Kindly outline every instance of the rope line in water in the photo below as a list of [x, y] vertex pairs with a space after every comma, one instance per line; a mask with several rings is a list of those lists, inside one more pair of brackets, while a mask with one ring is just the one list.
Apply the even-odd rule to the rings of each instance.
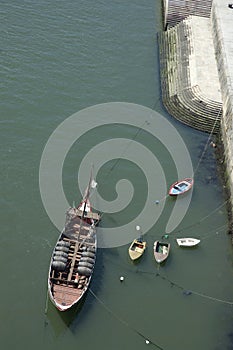
[[226, 201], [216, 208], [211, 212], [209, 214], [202, 218], [198, 221], [195, 223], [189, 225], [174, 232], [173, 232], [174, 234], [179, 233], [185, 230], [193, 227], [199, 224], [208, 218], [225, 205], [229, 200], [228, 198]]
[[[198, 296], [218, 302], [220, 302], [229, 305], [233, 305], [233, 301], [223, 300], [225, 299], [216, 298], [212, 296], [189, 289], [184, 287], [173, 281], [164, 275], [159, 272], [160, 270], [160, 265], [157, 266], [157, 271], [155, 272], [148, 271], [137, 269], [135, 270], [137, 271], [133, 271], [126, 265], [121, 264], [121, 267], [125, 269], [130, 273], [135, 273], [153, 275], [156, 277], [160, 277], [161, 279], [165, 280], [171, 284], [171, 286], [175, 286], [176, 287], [184, 292], [188, 292], [187, 295], [192, 294], [194, 294]], [[110, 263], [120, 266], [120, 264], [107, 257], [104, 258], [107, 258]]]
[[[105, 182], [110, 174], [114, 169], [117, 165], [121, 159], [121, 158], [127, 151], [133, 141], [135, 140], [142, 130], [143, 126], [150, 123], [148, 120], [144, 120], [142, 124], [138, 128], [134, 136], [130, 139], [128, 144], [125, 148], [125, 149], [121, 154], [119, 158], [118, 158], [110, 169], [107, 173], [105, 177]], [[208, 146], [216, 125], [217, 121], [217, 119], [221, 111], [221, 109], [219, 109], [219, 111], [212, 129], [210, 133], [198, 163], [196, 169], [194, 170], [194, 174], [196, 173], [200, 165]], [[229, 200], [229, 199], [222, 204], [221, 205], [206, 216], [201, 219], [197, 222], [175, 232], [176, 233], [182, 232], [182, 231], [195, 226], [199, 224], [213, 214], [219, 209], [225, 205]], [[159, 200], [157, 200], [157, 205], [160, 201], [164, 201], [170, 196], [167, 193], [164, 197]], [[100, 214], [101, 220], [105, 214], [106, 213], [100, 213]], [[157, 100], [155, 104], [152, 109], [153, 110], [154, 110], [156, 106], [158, 101]]]
[[116, 319], [121, 323], [132, 330], [134, 332], [140, 336], [146, 342], [148, 341], [149, 343], [147, 344], [151, 344], [154, 345], [157, 349], [164, 350], [166, 350], [165, 349], [151, 340], [139, 331], [133, 327], [126, 321], [113, 312], [113, 310], [108, 307], [97, 295], [93, 292], [91, 288], [89, 288], [90, 293], [91, 293], [96, 300], [102, 305], [105, 310], [109, 313]]
[[220, 108], [217, 116], [215, 120], [215, 122], [211, 131], [211, 133], [210, 133], [205, 146], [200, 158], [195, 170], [194, 171], [194, 176], [196, 172], [197, 172], [203, 158], [209, 144], [211, 138], [213, 134], [217, 121], [220, 113], [222, 109], [223, 108]]
[[[147, 120], [146, 120], [141, 124], [142, 125], [138, 127], [136, 132], [132, 139], [130, 139], [128, 144], [122, 152], [120, 156], [116, 160], [110, 169], [105, 176], [105, 180], [100, 183], [104, 184], [106, 182], [111, 173], [115, 168], [121, 160], [121, 158], [125, 155], [131, 144], [137, 137], [140, 133], [141, 132], [144, 125], [147, 124], [147, 126], [150, 122]], [[105, 213], [100, 213], [101, 218], [101, 220]]]
[[[175, 282], [174, 282], [165, 276], [159, 273], [159, 265], [156, 273], [152, 273], [138, 270], [137, 273], [147, 273], [154, 274], [167, 281], [173, 286], [177, 287], [185, 293], [183, 294], [189, 295], [193, 294], [200, 297], [217, 302], [218, 302], [232, 306], [233, 302], [213, 297], [209, 295], [192, 290], [185, 289], [184, 287]], [[110, 313], [113, 317], [137, 334], [146, 341], [150, 342], [150, 344], [154, 345], [157, 349], [164, 350], [161, 346], [155, 343], [139, 331], [133, 327], [127, 322], [114, 313], [102, 300], [98, 298], [96, 294], [90, 289], [89, 289], [94, 298], [104, 307], [106, 311]], [[201, 219], [197, 222], [190, 225], [184, 228], [174, 232], [174, 233], [178, 233], [202, 223], [202, 222], [208, 218], [225, 205], [229, 200], [229, 199], [215, 209], [210, 213]], [[197, 165], [194, 171], [193, 178], [198, 170], [208, 146], [217, 122], [217, 119], [221, 111], [220, 109], [219, 112], [205, 146]], [[144, 124], [149, 122], [145, 121], [142, 125], [138, 130], [134, 137], [129, 141], [129, 143], [121, 155], [122, 157], [126, 153], [131, 144], [137, 137], [141, 131]], [[228, 226], [226, 223], [213, 231], [217, 234], [216, 230], [221, 230]], [[112, 170], [116, 167], [120, 160], [119, 158], [111, 168], [108, 175], [109, 175]], [[169, 195], [167, 193], [158, 203], [161, 201], [165, 201]], [[209, 235], [202, 238], [207, 239]], [[104, 214], [102, 212], [101, 218]]]
[[222, 225], [216, 228], [212, 231], [210, 231], [207, 235], [202, 237], [202, 240], [208, 239], [209, 237], [213, 236], [213, 234], [219, 235], [219, 234], [223, 229], [225, 230], [228, 226], [228, 224], [223, 224], [225, 225]]
[[126, 154], [126, 153], [129, 148], [131, 144], [137, 137], [140, 133], [141, 132], [144, 125], [150, 123], [146, 120], [140, 125], [142, 126], [139, 126], [137, 131], [133, 137], [134, 138], [130, 139], [128, 145], [126, 146], [124, 152], [123, 150], [120, 156], [113, 165], [110, 169], [108, 174], [107, 174], [108, 176], [110, 172], [114, 170], [114, 169], [117, 165], [119, 161], [120, 161], [124, 154]]
[[[216, 208], [210, 213], [204, 217], [199, 220], [198, 222], [194, 223], [174, 232], [175, 234], [183, 231], [190, 228], [200, 224], [202, 222], [208, 218], [225, 205], [229, 200], [228, 198], [225, 202]], [[221, 111], [221, 109], [219, 109], [219, 111], [210, 134], [208, 138], [202, 153], [197, 165], [194, 171], [194, 177], [203, 159], [205, 153], [210, 142], [210, 140], [213, 134], [217, 121], [219, 115]], [[205, 298], [219, 302], [225, 303], [233, 306], [233, 302], [223, 300], [206, 295], [195, 291], [190, 291], [191, 293]], [[134, 136], [129, 142], [129, 143], [123, 152], [122, 151], [121, 157], [125, 154], [133, 141], [135, 140], [142, 130], [143, 125], [150, 123], [146, 119], [138, 129]], [[157, 275], [158, 275], [162, 278], [167, 280], [168, 281], [173, 285], [185, 291], [186, 290], [184, 287], [180, 286], [167, 278], [164, 276], [163, 278], [157, 271]], [[110, 169], [107, 175], [108, 176], [113, 170], [117, 165], [120, 160], [121, 159], [117, 159], [116, 161]], [[97, 296], [91, 291], [94, 297], [106, 307], [104, 303], [100, 300], [99, 300]], [[166, 198], [170, 195], [166, 194], [161, 200], [161, 201], [166, 200]], [[123, 320], [121, 320], [121, 322], [127, 324], [125, 325], [130, 326]], [[228, 225], [226, 224], [222, 226], [219, 229], [223, 228]], [[153, 108], [154, 109], [157, 103], [158, 102], [156, 102]], [[143, 273], [148, 273], [141, 271], [137, 271]], [[101, 218], [103, 217], [104, 213], [102, 213]], [[203, 239], [207, 239], [208, 236], [203, 238]], [[110, 309], [107, 310], [112, 313]], [[142, 336], [139, 332], [137, 333]], [[156, 343], [155, 346], [157, 346]]]
[[[165, 350], [166, 349], [162, 347], [153, 341], [135, 328], [130, 325], [127, 321], [120, 317], [111, 309], [93, 292], [91, 288], [89, 288], [90, 293], [91, 293], [96, 300], [100, 303], [105, 310], [109, 313], [117, 320], [125, 326], [129, 328], [144, 340], [147, 344], [151, 344], [155, 346], [156, 348], [161, 350]], [[137, 273], [142, 273], [153, 274], [157, 277], [158, 276], [164, 280], [168, 281], [171, 285], [177, 287], [187, 293], [183, 294], [189, 295], [193, 294], [216, 302], [220, 302], [229, 305], [233, 305], [233, 301], [228, 301], [217, 298], [201, 293], [197, 292], [193, 290], [188, 290], [183, 287], [177, 283], [170, 280], [170, 279], [163, 275], [158, 272], [154, 273], [149, 272], [147, 271], [137, 270]], [[158, 270], [159, 272], [159, 268], [158, 266]]]
[[[221, 109], [220, 107], [218, 114], [216, 118], [210, 134], [209, 135], [209, 136], [205, 145], [203, 151], [196, 167], [193, 173], [193, 178], [194, 178], [202, 161], [206, 151], [210, 143], [210, 138], [211, 140], [217, 121], [217, 120], [221, 111]], [[170, 195], [167, 195], [163, 197], [160, 201], [162, 201], [168, 197]]]
[[[106, 179], [113, 170], [117, 165], [120, 160], [120, 157], [122, 157], [127, 151], [133, 141], [135, 140], [142, 130], [142, 129], [145, 124], [149, 125], [151, 123], [147, 120], [144, 120], [142, 124], [138, 128], [137, 132], [135, 134], [132, 139], [129, 140], [129, 144], [127, 145], [125, 149], [121, 154], [119, 158], [117, 159], [106, 175]], [[158, 103], [160, 99], [160, 96], [156, 101], [153, 107], [152, 106], [152, 110], [154, 110]]]
[[186, 291], [188, 296], [189, 295], [193, 294], [204, 298], [218, 302], [220, 302], [229, 305], [233, 305], [233, 301], [229, 301], [218, 298], [212, 297], [212, 296], [189, 289], [187, 289], [175, 282], [174, 282], [167, 277], [163, 275], [158, 272], [152, 272], [140, 270], [137, 270], [136, 273], [141, 273], [155, 275], [157, 278], [158, 276], [162, 279], [168, 281], [171, 285], [176, 287], [184, 291], [185, 293]]

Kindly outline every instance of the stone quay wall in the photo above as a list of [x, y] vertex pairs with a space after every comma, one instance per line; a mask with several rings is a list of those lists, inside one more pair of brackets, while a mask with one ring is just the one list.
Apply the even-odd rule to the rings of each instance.
[[163, 0], [164, 18], [164, 31], [158, 34], [159, 41], [162, 97], [164, 105], [170, 114], [182, 122], [200, 130], [217, 134], [221, 137], [225, 161], [225, 172], [229, 197], [229, 214], [231, 218], [231, 230], [233, 234], [233, 114], [233, 8], [228, 0]]
[[160, 62], [160, 75], [163, 104], [170, 114], [180, 121], [201, 131], [218, 133], [220, 128], [220, 122], [222, 115], [222, 101], [216, 60], [215, 58], [211, 26], [209, 18], [194, 16], [189, 16], [171, 28], [158, 34]]
[[229, 8], [229, 2], [225, 0], [213, 0], [213, 4], [211, 14], [211, 18], [213, 38], [214, 45], [220, 84], [222, 96], [223, 108], [223, 116], [221, 120], [221, 135], [224, 148], [225, 162], [227, 173], [226, 175], [228, 188], [230, 193], [231, 211], [233, 206], [233, 38], [233, 28], [232, 24], [233, 18], [233, 9]]

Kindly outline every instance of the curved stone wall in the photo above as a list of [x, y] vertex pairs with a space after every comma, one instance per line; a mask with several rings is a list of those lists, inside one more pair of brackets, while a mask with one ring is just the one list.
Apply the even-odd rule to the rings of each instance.
[[160, 53], [160, 65], [161, 83], [163, 103], [170, 114], [182, 122], [201, 131], [218, 133], [220, 126], [220, 121], [222, 114], [222, 108], [221, 95], [217, 69], [214, 52], [210, 23], [210, 19], [193, 16], [189, 17], [167, 31], [159, 33], [158, 37]]

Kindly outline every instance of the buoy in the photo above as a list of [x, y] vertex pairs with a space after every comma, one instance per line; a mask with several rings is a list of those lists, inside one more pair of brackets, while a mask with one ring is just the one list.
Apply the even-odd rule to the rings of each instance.
[[124, 281], [124, 277], [122, 275], [120, 278], [121, 283], [122, 282]]
[[145, 344], [149, 344], [150, 343], [149, 340], [144, 341], [147, 343]]
[[184, 290], [183, 293], [184, 295], [188, 296], [192, 294], [193, 293], [189, 290]]
[[217, 147], [215, 143], [213, 141], [209, 144], [214, 148], [216, 148]]

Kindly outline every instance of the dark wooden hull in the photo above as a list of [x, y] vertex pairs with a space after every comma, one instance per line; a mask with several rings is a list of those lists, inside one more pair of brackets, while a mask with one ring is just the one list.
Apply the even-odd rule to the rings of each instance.
[[72, 212], [72, 219], [69, 218], [54, 248], [50, 264], [48, 280], [48, 292], [51, 300], [58, 310], [65, 311], [69, 309], [80, 301], [88, 289], [94, 269], [96, 257], [97, 247], [96, 230], [95, 225], [90, 224], [100, 219], [99, 218], [98, 214], [89, 212], [83, 217], [82, 212], [78, 209], [74, 208], [70, 208], [70, 212]]

